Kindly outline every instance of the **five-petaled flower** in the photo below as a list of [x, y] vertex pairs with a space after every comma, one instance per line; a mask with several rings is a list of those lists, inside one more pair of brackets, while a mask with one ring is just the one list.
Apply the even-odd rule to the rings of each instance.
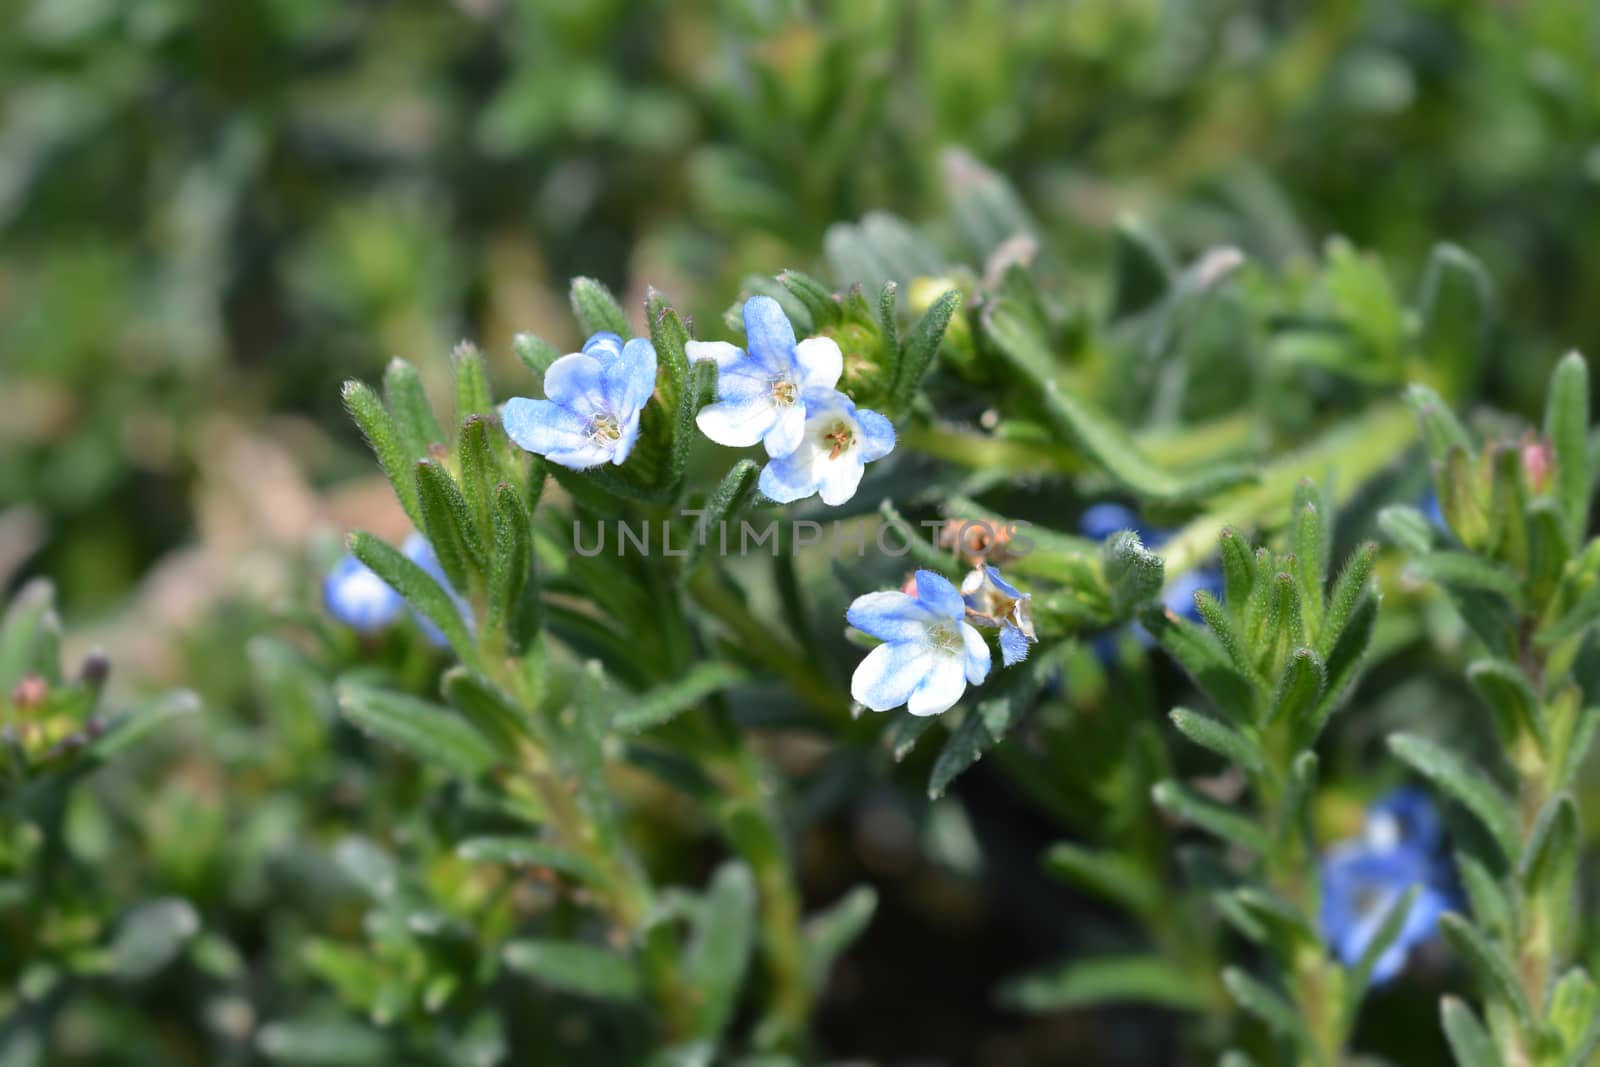
[[837, 344], [827, 337], [813, 337], [797, 343], [793, 328], [777, 301], [768, 296], [752, 296], [743, 306], [747, 351], [727, 342], [690, 341], [685, 350], [691, 361], [713, 360], [718, 368], [717, 400], [697, 414], [697, 426], [713, 441], [730, 447], [746, 447], [762, 441], [770, 457], [787, 456], [799, 447], [806, 430], [808, 400], [818, 391], [833, 391], [842, 372], [842, 354]]
[[856, 598], [848, 610], [847, 619], [852, 626], [885, 642], [867, 655], [853, 674], [851, 688], [852, 698], [873, 711], [885, 711], [903, 704], [912, 715], [929, 716], [944, 712], [961, 699], [968, 683], [979, 685], [988, 677], [991, 659], [989, 647], [977, 630], [965, 621], [966, 606], [956, 586], [934, 572], [919, 570], [916, 574], [916, 597], [899, 591], [876, 592]]
[[857, 408], [849, 398], [833, 389], [814, 388], [804, 391], [805, 420], [799, 445], [789, 453], [772, 459], [761, 472], [758, 488], [774, 502], [787, 503], [819, 494], [825, 504], [832, 506], [844, 503], [854, 495], [863, 475], [865, 464], [887, 455], [895, 446], [895, 432], [889, 420], [875, 411]]
[[572, 470], [584, 470], [609, 462], [620, 466], [630, 453], [638, 433], [640, 413], [655, 389], [657, 356], [649, 340], [637, 337], [624, 343], [616, 333], [599, 332], [588, 338], [581, 352], [565, 355], [549, 366], [543, 382], [547, 399], [512, 398], [503, 406], [502, 419], [507, 434], [518, 446]]
[[1418, 790], [1407, 788], [1393, 791], [1369, 808], [1361, 838], [1331, 847], [1321, 861], [1321, 931], [1332, 951], [1347, 966], [1354, 966], [1369, 950], [1390, 912], [1414, 886], [1417, 890], [1394, 940], [1380, 954], [1371, 973], [1373, 983], [1384, 983], [1399, 975], [1412, 949], [1434, 937], [1440, 916], [1454, 904], [1454, 894], [1439, 821], [1430, 801]]
[[1026, 659], [1030, 645], [1036, 638], [1031, 612], [1031, 594], [1024, 593], [1008, 582], [994, 566], [976, 567], [963, 581], [961, 591], [971, 618], [983, 625], [998, 628], [1003, 667], [1009, 667]]

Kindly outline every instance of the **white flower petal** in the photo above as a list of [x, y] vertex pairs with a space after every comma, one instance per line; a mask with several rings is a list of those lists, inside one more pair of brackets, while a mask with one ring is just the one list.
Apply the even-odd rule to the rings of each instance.
[[905, 703], [923, 681], [935, 658], [927, 646], [912, 642], [892, 642], [873, 649], [857, 667], [852, 677], [851, 694], [856, 701], [875, 711], [885, 711]]
[[864, 473], [864, 466], [857, 451], [853, 448], [845, 451], [836, 458], [826, 461], [825, 471], [818, 488], [819, 495], [824, 503], [830, 506], [837, 506], [847, 502], [854, 496]]
[[842, 353], [835, 341], [827, 337], [810, 337], [796, 345], [795, 354], [802, 371], [802, 384], [804, 388], [834, 389], [842, 373]]
[[897, 590], [870, 593], [857, 597], [847, 610], [846, 618], [851, 626], [883, 641], [919, 641], [925, 638], [930, 627], [938, 621], [931, 611], [916, 598]]
[[917, 716], [928, 716], [940, 714], [956, 704], [964, 694], [967, 682], [963, 667], [963, 657], [956, 655], [930, 655], [931, 665], [910, 695], [906, 703], [908, 713]]
[[988, 645], [980, 632], [968, 623], [960, 623], [965, 652], [963, 664], [967, 681], [975, 685], [981, 684], [986, 680], [991, 668], [991, 653]]
[[776, 458], [788, 456], [796, 451], [805, 435], [806, 423], [806, 410], [801, 404], [795, 404], [784, 407], [774, 407], [776, 414], [775, 423], [764, 437], [763, 442], [769, 456]]
[[744, 358], [745, 354], [744, 350], [726, 341], [706, 341], [690, 340], [685, 345], [685, 352], [691, 363], [711, 359], [720, 370]]
[[696, 417], [697, 424], [703, 433], [714, 442], [731, 447], [745, 447], [756, 444], [771, 430], [778, 417], [778, 413], [770, 398], [757, 398], [740, 403], [725, 401], [712, 404], [700, 410]]

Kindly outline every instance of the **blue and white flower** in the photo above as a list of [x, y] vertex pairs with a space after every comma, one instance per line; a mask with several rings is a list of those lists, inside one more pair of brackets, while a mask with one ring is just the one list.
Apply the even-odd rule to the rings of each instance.
[[579, 353], [568, 354], [555, 361], [545, 373], [544, 386], [547, 399], [512, 398], [502, 407], [502, 422], [509, 437], [521, 447], [569, 469], [584, 470], [607, 463], [620, 465], [626, 460], [638, 435], [640, 413], [654, 391], [658, 359], [649, 339], [635, 338], [625, 342], [615, 333], [601, 332], [590, 337]]
[[1321, 861], [1321, 905], [1319, 921], [1323, 937], [1344, 965], [1353, 967], [1370, 948], [1389, 913], [1413, 886], [1419, 887], [1397, 937], [1378, 957], [1372, 973], [1373, 983], [1389, 982], [1401, 972], [1412, 950], [1434, 938], [1440, 916], [1455, 904], [1440, 822], [1431, 802], [1418, 790], [1402, 788], [1377, 801], [1368, 811], [1362, 837], [1330, 848]]
[[862, 478], [865, 464], [887, 455], [895, 446], [895, 432], [889, 420], [877, 412], [857, 408], [847, 396], [830, 388], [807, 389], [801, 397], [806, 414], [800, 441], [790, 453], [772, 459], [761, 472], [758, 485], [762, 493], [778, 503], [788, 503], [818, 494], [826, 505], [841, 505], [853, 497]]
[[992, 663], [989, 647], [979, 632], [965, 620], [966, 606], [959, 591], [948, 580], [931, 571], [919, 570], [915, 576], [916, 596], [897, 591], [876, 592], [856, 598], [848, 610], [847, 619], [852, 626], [885, 642], [871, 651], [854, 672], [850, 693], [857, 702], [875, 711], [885, 711], [904, 704], [911, 715], [932, 716], [947, 710], [961, 699], [968, 684], [981, 684], [987, 677]]
[[338, 621], [363, 633], [373, 633], [391, 624], [398, 616], [404, 606], [403, 598], [376, 573], [348, 552], [335, 563], [323, 580], [323, 598], [328, 611]]
[[998, 628], [1003, 667], [1009, 667], [1026, 659], [1031, 644], [1037, 640], [1031, 613], [1031, 594], [1024, 593], [1006, 581], [996, 567], [988, 565], [974, 569], [964, 580], [960, 588], [970, 617], [981, 624]]
[[764, 295], [748, 299], [743, 308], [747, 351], [727, 342], [690, 341], [685, 350], [691, 361], [713, 360], [718, 368], [717, 401], [698, 412], [697, 424], [710, 440], [731, 447], [746, 447], [761, 441], [770, 457], [785, 457], [800, 447], [806, 429], [808, 396], [818, 391], [833, 391], [842, 373], [842, 352], [832, 339], [817, 336], [797, 343], [793, 328], [777, 301]]

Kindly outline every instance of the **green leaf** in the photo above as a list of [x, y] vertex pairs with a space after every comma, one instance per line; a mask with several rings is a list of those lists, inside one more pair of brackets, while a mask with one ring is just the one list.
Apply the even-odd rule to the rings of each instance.
[[1398, 733], [1388, 736], [1388, 746], [1394, 754], [1474, 814], [1486, 828], [1508, 858], [1518, 856], [1519, 835], [1514, 815], [1515, 805], [1489, 778], [1487, 774], [1429, 740], [1416, 735]]
[[456, 405], [455, 418], [458, 426], [473, 414], [488, 418], [494, 416], [495, 408], [492, 392], [489, 385], [485, 360], [476, 345], [463, 340], [452, 352], [452, 367], [454, 375]]
[[1514, 928], [1511, 904], [1499, 881], [1482, 862], [1467, 852], [1456, 851], [1455, 863], [1474, 920], [1492, 941], [1501, 941], [1510, 937]]
[[454, 600], [431, 576], [393, 547], [370, 533], [356, 532], [349, 537], [349, 547], [354, 555], [399, 593], [413, 608], [439, 628], [451, 646], [465, 662], [477, 662], [477, 652]]
[[1109, 589], [1113, 618], [1119, 620], [1130, 618], [1139, 608], [1159, 596], [1164, 580], [1164, 561], [1160, 556], [1146, 549], [1134, 531], [1120, 531], [1107, 540], [1102, 548], [1104, 572]]
[[464, 839], [455, 850], [459, 857], [470, 862], [489, 863], [518, 867], [537, 867], [548, 868], [585, 884], [598, 885], [603, 883], [603, 877], [591, 861], [581, 855], [532, 837], [504, 836], [477, 836]]
[[1469, 457], [1474, 457], [1476, 452], [1471, 438], [1444, 400], [1433, 390], [1424, 385], [1414, 384], [1408, 388], [1407, 398], [1419, 418], [1424, 443], [1433, 462], [1443, 467], [1452, 449], [1459, 449]]
[[174, 896], [146, 901], [136, 906], [121, 919], [108, 949], [111, 968], [114, 974], [123, 981], [136, 982], [148, 978], [176, 958], [183, 949], [201, 930], [200, 915], [189, 901]]
[[493, 533], [493, 495], [495, 486], [501, 482], [501, 472], [491, 444], [490, 421], [482, 415], [468, 416], [461, 426], [457, 450], [461, 491], [469, 505], [475, 535], [483, 542]]
[[1241, 1008], [1261, 1021], [1278, 1036], [1299, 1038], [1308, 1047], [1311, 1043], [1298, 1013], [1280, 992], [1268, 986], [1236, 967], [1228, 967], [1222, 971], [1223, 984]]
[[1573, 923], [1574, 898], [1580, 847], [1578, 807], [1570, 794], [1560, 793], [1553, 797], [1541, 811], [1521, 859], [1519, 874], [1528, 913], [1559, 957], [1567, 948]]
[[570, 301], [573, 312], [586, 335], [608, 331], [626, 339], [632, 335], [625, 315], [611, 292], [601, 283], [591, 278], [579, 276], [571, 280]]
[[1162, 903], [1163, 889], [1145, 870], [1124, 856], [1107, 851], [1091, 851], [1070, 842], [1057, 842], [1046, 851], [1042, 860], [1045, 869], [1054, 876], [1123, 906], [1135, 914], [1145, 914]]
[[1458, 1067], [1503, 1067], [1491, 1038], [1470, 1007], [1457, 997], [1446, 995], [1441, 1002], [1441, 1023]]
[[1141, 623], [1164, 650], [1168, 652], [1221, 712], [1237, 722], [1251, 722], [1254, 712], [1255, 693], [1251, 682], [1238, 671], [1212, 632], [1185, 619], [1174, 618], [1162, 611], [1151, 609], [1141, 614]]
[[526, 939], [507, 943], [502, 950], [502, 958], [509, 968], [537, 980], [540, 984], [567, 992], [600, 999], [631, 1000], [641, 995], [642, 986], [637, 969], [629, 958], [582, 942], [547, 939]]
[[693, 364], [688, 369], [684, 391], [679, 399], [673, 433], [673, 448], [664, 489], [667, 497], [675, 493], [682, 480], [691, 446], [696, 438], [696, 414], [713, 393], [717, 372], [713, 361], [704, 360]]
[[524, 742], [533, 736], [523, 712], [490, 681], [459, 665], [445, 672], [440, 686], [445, 697], [480, 734], [508, 761], [520, 756]]
[[1033, 389], [1056, 435], [1075, 443], [1088, 459], [1121, 485], [1144, 497], [1172, 503], [1209, 496], [1227, 488], [1254, 480], [1256, 474], [1241, 463], [1185, 476], [1174, 474], [1151, 461], [1117, 422], [1082, 399], [1063, 390], [1055, 379], [1055, 361], [1042, 340], [1038, 338], [1016, 310], [1002, 301], [991, 306], [984, 314], [985, 329], [999, 351]]
[[422, 529], [432, 547], [449, 582], [458, 590], [469, 590], [472, 575], [483, 568], [486, 562], [470, 507], [456, 482], [442, 466], [430, 460], [423, 460], [416, 464], [417, 492], [423, 519]]
[[1257, 578], [1255, 556], [1247, 539], [1230, 527], [1224, 529], [1219, 538], [1219, 546], [1224, 582], [1224, 603], [1234, 605], [1247, 603]]
[[1425, 555], [1433, 549], [1434, 531], [1426, 516], [1419, 509], [1403, 505], [1392, 505], [1379, 510], [1377, 517], [1378, 526], [1392, 542], [1410, 555], [1417, 556]]
[[814, 333], [819, 333], [839, 320], [841, 312], [840, 306], [832, 291], [816, 279], [802, 272], [786, 269], [777, 275], [777, 281], [803, 305], [810, 316]]
[[1292, 539], [1295, 554], [1294, 573], [1298, 586], [1302, 614], [1306, 625], [1312, 633], [1320, 632], [1326, 591], [1329, 546], [1331, 541], [1326, 504], [1314, 483], [1302, 479], [1295, 491]]
[[1322, 627], [1317, 636], [1316, 651], [1331, 664], [1332, 653], [1367, 592], [1367, 586], [1378, 552], [1378, 546], [1370, 541], [1362, 544], [1350, 557], [1333, 585]]
[[420, 529], [422, 524], [412, 467], [412, 460], [393, 418], [375, 391], [362, 382], [351, 380], [344, 383], [342, 394], [345, 407], [362, 432], [407, 514]]
[[1592, 481], [1587, 448], [1587, 436], [1590, 424], [1588, 375], [1586, 361], [1576, 352], [1570, 352], [1560, 361], [1552, 375], [1545, 414], [1544, 431], [1553, 448], [1555, 464], [1554, 483], [1570, 542], [1576, 544], [1582, 541], [1587, 530]]
[[1175, 781], [1168, 780], [1159, 783], [1152, 789], [1152, 796], [1157, 805], [1168, 813], [1233, 844], [1259, 854], [1266, 854], [1267, 842], [1263, 831], [1251, 820], [1210, 799], [1199, 796]]
[[1259, 688], [1264, 688], [1267, 684], [1255, 664], [1251, 646], [1237, 628], [1234, 618], [1224, 606], [1213, 594], [1205, 589], [1195, 595], [1195, 606], [1226, 654], [1235, 671]]
[[1549, 739], [1543, 718], [1540, 701], [1532, 686], [1517, 666], [1504, 660], [1481, 659], [1468, 666], [1467, 675], [1476, 690], [1494, 714], [1503, 740], [1509, 752], [1524, 732], [1538, 740], [1541, 748], [1547, 747]]
[[757, 898], [755, 881], [748, 866], [736, 860], [724, 863], [713, 876], [702, 903], [681, 965], [685, 980], [698, 994], [695, 1010], [694, 1033], [706, 1037], [716, 1037], [723, 1032], [735, 1011], [755, 941]]
[[1119, 1003], [1153, 1004], [1180, 1010], [1196, 1010], [1206, 1006], [1204, 989], [1193, 977], [1182, 972], [1171, 961], [1152, 955], [1078, 959], [1006, 980], [999, 988], [995, 997], [1002, 1006], [1014, 1011], [1041, 1013]]
[[420, 376], [414, 367], [406, 361], [396, 358], [390, 361], [384, 375], [384, 395], [407, 456], [412, 462], [426, 457], [432, 444], [445, 442], [446, 438], [430, 404]]
[[950, 289], [938, 297], [913, 327], [904, 344], [896, 370], [896, 377], [890, 392], [889, 415], [897, 417], [909, 409], [916, 396], [922, 380], [936, 357], [951, 319], [961, 305], [963, 297], [959, 290]]
[[510, 651], [520, 653], [536, 632], [539, 606], [537, 584], [534, 580], [534, 543], [528, 515], [521, 494], [509, 484], [501, 483], [494, 488], [492, 503], [492, 523], [495, 541], [489, 569], [487, 626], [492, 630], [502, 630], [507, 634]]
[[497, 763], [495, 748], [477, 729], [440, 707], [406, 694], [382, 690], [352, 681], [344, 681], [337, 687], [338, 703], [343, 715], [364, 732], [399, 749], [419, 761], [463, 778], [477, 778]]
[[809, 982], [813, 989], [822, 989], [835, 961], [865, 930], [875, 913], [878, 902], [877, 891], [870, 886], [862, 885], [850, 890], [831, 905], [807, 919], [803, 931], [806, 947], [806, 965]]
[[178, 719], [197, 714], [203, 707], [199, 698], [193, 691], [179, 690], [155, 698], [109, 719], [101, 733], [89, 744], [88, 753], [98, 761], [106, 761], [133, 747]]
[[314, 1064], [320, 1067], [382, 1067], [393, 1062], [388, 1040], [382, 1031], [364, 1023], [335, 1018], [277, 1019], [262, 1025], [255, 1037], [255, 1049], [271, 1062], [303, 1067]]
[[891, 375], [897, 375], [901, 351], [901, 342], [898, 331], [897, 302], [898, 287], [894, 281], [885, 282], [880, 292], [877, 310], [877, 322], [882, 332], [884, 351], [889, 354], [888, 370]]
[[657, 355], [658, 363], [663, 372], [658, 379], [658, 390], [664, 411], [676, 413], [682, 404], [684, 393], [690, 382], [690, 363], [686, 348], [690, 335], [677, 311], [673, 309], [662, 294], [652, 288], [647, 291], [646, 314], [650, 338]]
[[563, 355], [556, 348], [534, 334], [528, 333], [519, 333], [513, 336], [512, 344], [513, 352], [529, 370], [542, 379], [550, 366]]
[[1420, 885], [1411, 885], [1388, 908], [1375, 932], [1353, 967], [1347, 973], [1344, 991], [1343, 1015], [1347, 1028], [1354, 1023], [1359, 1002], [1369, 987], [1372, 974], [1379, 960], [1401, 934], [1421, 889]]
[[1266, 722], [1284, 721], [1288, 723], [1294, 749], [1308, 748], [1314, 743], [1324, 723], [1321, 700], [1327, 681], [1326, 667], [1313, 649], [1299, 648], [1291, 655], [1280, 679]]
[[1475, 554], [1457, 551], [1437, 551], [1412, 561], [1411, 567], [1419, 576], [1448, 586], [1495, 594], [1514, 604], [1520, 599], [1520, 585], [1513, 573]]
[[630, 699], [612, 720], [615, 728], [625, 733], [640, 733], [668, 722], [715, 694], [749, 679], [743, 668], [716, 661], [703, 661], [692, 666], [682, 677], [651, 689]]
[[1117, 219], [1114, 233], [1112, 295], [1108, 318], [1114, 322], [1147, 309], [1163, 300], [1170, 290], [1175, 269], [1173, 255], [1159, 235], [1141, 220], [1130, 216]]
[[1491, 943], [1478, 928], [1458, 914], [1447, 913], [1440, 918], [1440, 931], [1445, 939], [1474, 973], [1486, 994], [1506, 1005], [1515, 1013], [1520, 1029], [1525, 1033], [1534, 1032], [1536, 1026], [1531, 1008], [1513, 965], [1500, 948]]
[[1442, 243], [1433, 247], [1423, 274], [1417, 306], [1422, 325], [1417, 345], [1424, 361], [1441, 372], [1457, 394], [1467, 395], [1477, 383], [1487, 351], [1494, 314], [1493, 294], [1488, 274], [1475, 258], [1455, 245]]
[[731, 542], [724, 539], [730, 534], [729, 522], [739, 514], [754, 492], [761, 470], [753, 460], [743, 458], [731, 468], [707, 498], [701, 509], [693, 542], [689, 548], [689, 560], [684, 571], [692, 570], [710, 546], [715, 543], [725, 549]]
[[1258, 742], [1216, 719], [1179, 707], [1172, 710], [1168, 715], [1177, 727], [1189, 740], [1253, 774], [1264, 772], [1264, 759]]
[[1582, 1046], [1590, 1034], [1600, 1035], [1600, 988], [1582, 967], [1572, 967], [1561, 976], [1550, 995], [1550, 1005], [1547, 1015], [1548, 1022], [1561, 1038], [1564, 1047], [1572, 1052], [1566, 1062], [1577, 1067], [1583, 1067], [1588, 1058], [1582, 1054]]

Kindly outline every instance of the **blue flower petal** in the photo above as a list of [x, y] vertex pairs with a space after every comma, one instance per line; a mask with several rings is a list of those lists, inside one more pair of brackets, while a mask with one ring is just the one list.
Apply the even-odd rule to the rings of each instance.
[[773, 394], [773, 379], [762, 367], [747, 359], [742, 359], [719, 369], [716, 390], [717, 400], [724, 402], [738, 404], [757, 402], [770, 406], [774, 405]]
[[885, 711], [906, 703], [927, 675], [936, 657], [927, 646], [916, 642], [893, 642], [881, 645], [871, 651], [858, 666], [852, 676], [851, 690], [852, 698], [873, 711]]
[[861, 440], [858, 446], [862, 462], [872, 462], [892, 452], [896, 443], [896, 437], [893, 425], [890, 420], [878, 413], [869, 409], [858, 409], [855, 414], [861, 429]]
[[1028, 656], [1030, 642], [1020, 629], [1007, 622], [1000, 630], [999, 639], [1003, 666], [1008, 667], [1024, 661]]
[[1140, 525], [1137, 515], [1130, 509], [1119, 504], [1104, 502], [1095, 504], [1084, 511], [1079, 520], [1079, 528], [1084, 537], [1098, 541], [1104, 540], [1123, 530], [1138, 530]]
[[616, 465], [622, 465], [630, 453], [638, 437], [640, 425], [640, 412], [636, 409], [619, 424], [619, 439], [612, 445], [611, 462]]
[[846, 613], [846, 618], [850, 625], [861, 631], [886, 642], [922, 640], [930, 627], [938, 621], [938, 617], [920, 600], [901, 591], [882, 591], [859, 596], [852, 603]]
[[743, 310], [747, 349], [752, 360], [773, 374], [798, 371], [794, 352], [796, 344], [793, 328], [778, 302], [768, 296], [755, 296], [746, 301]]
[[509, 437], [520, 447], [573, 470], [583, 470], [600, 464], [611, 458], [613, 450], [596, 444], [589, 436], [587, 419], [554, 402], [520, 397], [509, 399], [502, 410], [502, 423]]
[[621, 356], [623, 351], [623, 339], [616, 333], [609, 331], [601, 331], [593, 334], [583, 343], [582, 352], [593, 356], [603, 364], [607, 364]]
[[404, 603], [399, 593], [353, 555], [347, 554], [338, 561], [324, 578], [323, 587], [324, 600], [329, 613], [340, 622], [362, 632], [373, 632], [389, 624], [399, 615]]
[[603, 383], [604, 367], [600, 360], [582, 353], [572, 353], [557, 359], [546, 371], [544, 382], [546, 396], [549, 400], [582, 416], [587, 416], [608, 410]]
[[986, 679], [990, 671], [992, 663], [991, 654], [987, 643], [980, 632], [970, 624], [962, 623], [961, 629], [964, 645], [964, 666], [967, 681], [975, 685], [982, 684]]
[[927, 570], [919, 570], [914, 574], [918, 598], [936, 613], [945, 617], [958, 620], [965, 619], [965, 603], [957, 588], [948, 580], [935, 572]]
[[786, 456], [770, 460], [762, 470], [758, 480], [758, 488], [769, 499], [778, 503], [788, 503], [807, 498], [816, 493], [818, 487], [809, 458], [798, 453], [792, 453]]
[[632, 339], [621, 350], [620, 357], [604, 366], [602, 378], [602, 390], [607, 410], [617, 418], [622, 419], [642, 408], [649, 400], [655, 388], [657, 373], [657, 357], [653, 347], [647, 339]]
[[1194, 600], [1197, 593], [1204, 591], [1220, 596], [1223, 586], [1221, 572], [1211, 568], [1198, 568], [1176, 576], [1162, 594], [1163, 606], [1177, 616], [1194, 620], [1201, 618]]
[[985, 570], [989, 580], [1001, 594], [1016, 601], [1023, 599], [1026, 595], [1014, 586], [1004, 579], [999, 569], [992, 565], [986, 565]]

